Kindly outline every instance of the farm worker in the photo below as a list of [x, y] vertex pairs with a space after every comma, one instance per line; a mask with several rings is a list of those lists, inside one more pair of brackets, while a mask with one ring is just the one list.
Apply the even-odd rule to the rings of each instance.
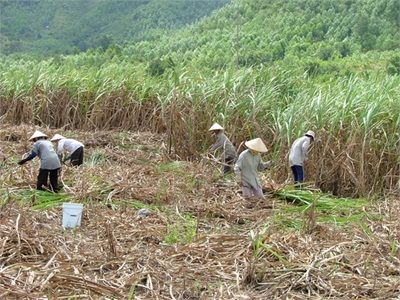
[[63, 159], [63, 163], [64, 163], [69, 160], [71, 160], [71, 165], [74, 166], [78, 166], [83, 164], [84, 152], [84, 145], [80, 142], [74, 139], [69, 138], [65, 138], [65, 137], [59, 134], [55, 134], [50, 141], [57, 143], [56, 144], [57, 150], [57, 154], [61, 157], [63, 152], [65, 151], [67, 152], [67, 156]]
[[295, 184], [299, 183], [304, 182], [304, 166], [305, 162], [308, 158], [308, 149], [310, 145], [315, 139], [315, 135], [314, 131], [308, 130], [304, 136], [299, 138], [295, 140], [291, 147], [289, 157], [289, 161], [290, 167], [292, 171]]
[[236, 149], [228, 138], [224, 133], [224, 128], [220, 125], [218, 123], [214, 123], [209, 130], [215, 134], [216, 140], [209, 150], [214, 156], [218, 150], [224, 163], [223, 173], [225, 174], [231, 171], [233, 163], [237, 155]]
[[37, 190], [45, 190], [48, 185], [48, 177], [50, 180], [50, 189], [54, 192], [58, 192], [58, 175], [61, 164], [59, 160], [53, 145], [50, 141], [47, 140], [47, 135], [39, 131], [35, 131], [29, 140], [34, 141], [33, 147], [30, 153], [26, 158], [19, 161], [18, 164], [22, 165], [28, 161], [38, 156], [40, 160], [40, 166], [39, 173], [37, 179]]
[[236, 180], [242, 187], [242, 192], [244, 197], [249, 197], [253, 196], [262, 198], [263, 194], [261, 182], [258, 172], [267, 169], [274, 163], [270, 162], [266, 163], [262, 160], [260, 153], [266, 153], [268, 150], [261, 138], [257, 138], [244, 142], [248, 149], [243, 151], [240, 155], [235, 165], [234, 169]]

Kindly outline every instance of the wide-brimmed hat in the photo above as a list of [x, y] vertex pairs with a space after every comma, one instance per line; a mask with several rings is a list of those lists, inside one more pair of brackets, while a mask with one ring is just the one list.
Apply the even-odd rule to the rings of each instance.
[[209, 131], [220, 130], [224, 130], [224, 128], [220, 125], [218, 123], [214, 123], [210, 128]]
[[33, 133], [33, 135], [28, 139], [31, 140], [35, 138], [46, 137], [47, 137], [47, 135], [37, 130]]
[[314, 131], [310, 130], [306, 132], [305, 135], [305, 136], [312, 137], [314, 139], [315, 139], [315, 135]]
[[65, 137], [59, 134], [55, 134], [51, 139], [50, 141], [57, 141], [63, 139], [65, 139]]
[[264, 143], [261, 139], [262, 138], [257, 138], [249, 141], [246, 141], [245, 144], [247, 147], [255, 151], [260, 152], [267, 152], [268, 150]]

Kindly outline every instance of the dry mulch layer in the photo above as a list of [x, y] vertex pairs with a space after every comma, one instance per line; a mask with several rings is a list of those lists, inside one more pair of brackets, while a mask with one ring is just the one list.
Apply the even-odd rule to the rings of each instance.
[[[59, 194], [34, 191], [39, 163], [37, 158], [20, 167], [15, 163], [30, 150], [31, 144], [26, 142], [35, 127], [2, 125], [0, 133], [1, 150], [0, 165], [0, 299], [262, 299], [400, 299], [399, 200], [396, 194], [372, 201], [359, 212], [363, 215], [361, 220], [340, 224], [315, 220], [311, 227], [293, 226], [296, 219], [305, 224], [310, 216], [296, 210], [289, 212], [296, 205], [275, 197], [273, 193], [266, 193], [264, 200], [244, 199], [233, 180], [219, 178], [221, 166], [204, 159], [194, 162], [172, 159], [162, 135], [134, 132], [65, 132], [38, 128], [50, 136], [56, 133], [74, 137], [85, 144], [85, 164], [76, 168], [64, 164], [60, 178], [63, 189]], [[81, 226], [70, 229], [64, 228], [62, 202], [84, 203]], [[142, 207], [148, 210], [147, 216], [141, 217], [137, 214]]]

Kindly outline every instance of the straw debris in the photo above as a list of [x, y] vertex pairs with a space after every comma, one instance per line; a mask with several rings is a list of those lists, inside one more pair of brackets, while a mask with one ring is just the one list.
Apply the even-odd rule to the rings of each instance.
[[[315, 205], [312, 214], [294, 210], [298, 205], [275, 196], [271, 187], [264, 200], [244, 199], [235, 183], [215, 178], [219, 168], [210, 164], [170, 160], [163, 145], [164, 136], [147, 133], [117, 132], [64, 132], [65, 136], [74, 135], [86, 145], [85, 164], [77, 169], [64, 164], [60, 180], [65, 188], [60, 195], [34, 191], [38, 162], [34, 160], [21, 167], [15, 163], [31, 146], [24, 141], [33, 127], [4, 125], [0, 133], [1, 149], [0, 189], [1, 195], [0, 226], [0, 298], [5, 299], [307, 299], [397, 299], [400, 292], [400, 259], [399, 248], [400, 226], [398, 220], [399, 202], [397, 197], [388, 197], [371, 202], [368, 206], [338, 212], [333, 208], [327, 213]], [[81, 226], [73, 229], [62, 228], [62, 202], [79, 202], [84, 204]], [[138, 219], [138, 211], [146, 207], [150, 213]], [[323, 221], [326, 214], [338, 222]], [[339, 223], [339, 218], [347, 218], [348, 222]], [[50, 136], [57, 130], [45, 130]]]

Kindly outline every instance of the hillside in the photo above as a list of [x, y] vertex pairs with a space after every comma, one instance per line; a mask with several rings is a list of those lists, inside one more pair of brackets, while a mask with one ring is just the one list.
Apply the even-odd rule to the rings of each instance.
[[112, 1], [87, 0], [83, 1], [77, 0], [60, 1], [38, 0], [25, 1], [21, 0], [1, 0], [0, 5], [0, 50], [4, 53], [29, 53], [43, 56], [47, 55], [72, 53], [74, 51], [84, 51], [90, 48], [95, 49], [99, 47], [107, 48], [110, 44], [115, 43], [121, 44], [154, 38], [167, 32], [179, 29], [198, 20], [230, 2], [230, 0], [196, 1], [190, 0], [134, 0]]
[[400, 45], [400, 1], [384, 0], [379, 1], [371, 0], [324, 0], [287, 1], [241, 0], [223, 8], [213, 15], [189, 27], [151, 43], [138, 43], [125, 48], [123, 53], [131, 59], [143, 60], [168, 59], [180, 61], [182, 65], [193, 64], [198, 68], [224, 69], [228, 66], [247, 67], [272, 64], [285, 59], [290, 64], [296, 64], [300, 61], [306, 62], [327, 61], [349, 57], [371, 51], [396, 51]]
[[[93, 0], [49, 1], [45, 0], [25, 1], [14, 1], [6, 0], [0, 2], [0, 33], [1, 49], [3, 53], [29, 53], [43, 56], [57, 54], [75, 53], [100, 47], [104, 50], [115, 43], [125, 47], [132, 45], [125, 51], [131, 55], [154, 59], [153, 53], [157, 53], [157, 59], [167, 55], [174, 57], [174, 53], [204, 62], [210, 67], [218, 68], [234, 63], [243, 66], [266, 64], [288, 57], [295, 59], [310, 57], [317, 59], [326, 60], [351, 56], [356, 53], [372, 51], [387, 51], [398, 49], [400, 44], [399, 1], [391, 0], [337, 0], [301, 0], [278, 1], [274, 0], [229, 0], [207, 1], [178, 0], [104, 1]], [[149, 44], [136, 42], [145, 41], [153, 41]]]

